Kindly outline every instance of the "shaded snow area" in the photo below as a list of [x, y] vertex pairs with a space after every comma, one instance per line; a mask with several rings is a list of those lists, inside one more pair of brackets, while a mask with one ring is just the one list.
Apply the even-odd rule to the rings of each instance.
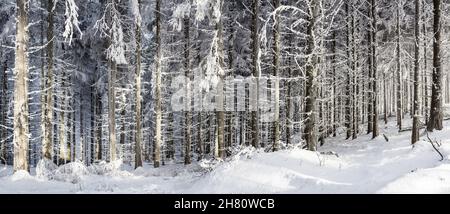
[[[389, 140], [388, 143], [383, 136], [372, 140], [370, 135], [361, 135], [355, 140], [343, 140], [344, 130], [337, 138], [329, 138], [317, 153], [294, 148], [268, 154], [262, 150], [247, 148], [223, 162], [205, 161], [187, 166], [179, 164], [168, 164], [156, 170], [150, 164], [136, 170], [118, 161], [113, 163], [101, 163], [88, 167], [76, 162], [57, 167], [51, 163], [40, 162], [37, 167], [31, 170], [31, 175], [22, 171], [13, 174], [11, 167], [0, 166], [0, 193], [450, 193], [450, 122], [446, 121], [444, 130], [430, 133], [430, 138], [443, 144], [438, 148], [444, 157], [443, 162], [422, 132], [421, 140], [414, 147], [410, 145], [410, 131], [398, 132], [395, 126], [395, 121], [391, 121], [386, 126], [380, 124], [380, 132], [385, 134]], [[410, 121], [405, 121], [406, 126]]]

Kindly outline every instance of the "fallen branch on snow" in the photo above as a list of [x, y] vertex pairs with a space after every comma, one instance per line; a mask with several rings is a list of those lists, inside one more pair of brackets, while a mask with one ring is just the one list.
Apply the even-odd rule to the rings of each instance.
[[429, 136], [428, 132], [429, 131], [425, 130], [427, 138], [428, 138], [428, 140], [431, 144], [435, 151], [440, 155], [441, 159], [440, 161], [443, 161], [444, 160], [444, 156], [442, 154], [436, 147], [434, 144], [436, 143], [439, 147], [441, 145], [436, 141], [437, 142], [433, 142]]

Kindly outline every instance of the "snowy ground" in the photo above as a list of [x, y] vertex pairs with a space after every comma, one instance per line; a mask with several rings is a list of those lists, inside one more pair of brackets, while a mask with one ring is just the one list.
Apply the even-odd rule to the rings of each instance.
[[432, 139], [442, 143], [439, 149], [444, 156], [443, 162], [424, 135], [414, 148], [410, 144], [410, 132], [397, 132], [394, 120], [379, 130], [389, 138], [389, 143], [382, 136], [372, 141], [368, 135], [359, 136], [357, 140], [345, 141], [340, 137], [328, 139], [325, 145], [318, 150], [323, 154], [293, 148], [275, 153], [266, 153], [260, 150], [244, 149], [241, 153], [222, 163], [210, 163], [204, 162], [186, 167], [182, 165], [170, 164], [157, 169], [148, 166], [135, 170], [128, 166], [118, 163], [86, 168], [82, 164], [74, 163], [52, 170], [32, 169], [31, 175], [25, 172], [13, 173], [10, 167], [0, 166], [0, 193], [450, 193], [450, 121], [446, 121], [444, 130], [430, 134]]

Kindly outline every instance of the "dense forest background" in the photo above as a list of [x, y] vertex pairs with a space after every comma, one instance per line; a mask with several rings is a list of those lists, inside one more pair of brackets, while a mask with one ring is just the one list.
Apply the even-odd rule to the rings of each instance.
[[[44, 158], [60, 164], [79, 160], [87, 165], [100, 161], [121, 160], [138, 168], [144, 162], [151, 163], [156, 167], [169, 162], [189, 163], [206, 158], [224, 159], [245, 146], [263, 147], [269, 152], [295, 145], [313, 151], [325, 143], [330, 136], [346, 135], [349, 140], [370, 132], [374, 138], [384, 135], [378, 129], [392, 117], [397, 121], [399, 131], [412, 130], [411, 143], [418, 141], [419, 130], [441, 130], [444, 118], [443, 107], [450, 102], [449, 46], [450, 42], [450, 2], [446, 0], [246, 0], [39, 0], [0, 0], [0, 141], [1, 145], [0, 160], [18, 170], [27, 170]], [[269, 78], [268, 83], [261, 85], [273, 102], [273, 122], [264, 120], [259, 111], [229, 111], [225, 110], [205, 111], [176, 111], [171, 107], [172, 98], [179, 88], [172, 81], [182, 74], [201, 87], [200, 91], [180, 90], [187, 93], [180, 95], [196, 105], [200, 105], [191, 95], [214, 92], [218, 94], [216, 102], [222, 101], [225, 93], [235, 93], [236, 87], [224, 87], [223, 79], [242, 77]], [[253, 101], [248, 93], [235, 95], [245, 98], [247, 107]], [[194, 75], [199, 73], [208, 77], [196, 83]], [[401, 122], [413, 117], [413, 127], [406, 126]], [[260, 106], [266, 101], [256, 101]]]

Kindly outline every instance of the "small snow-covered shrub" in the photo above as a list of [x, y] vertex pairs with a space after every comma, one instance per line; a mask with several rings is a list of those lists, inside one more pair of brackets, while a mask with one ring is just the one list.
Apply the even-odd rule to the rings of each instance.
[[117, 160], [107, 163], [106, 161], [102, 161], [98, 163], [94, 164], [88, 167], [89, 172], [93, 174], [100, 175], [112, 175], [118, 172], [122, 164], [122, 160]]
[[54, 171], [59, 167], [50, 160], [46, 159], [41, 159], [38, 163], [36, 167], [36, 174], [37, 178], [50, 180], [54, 178]]
[[84, 176], [90, 173], [89, 172], [87, 168], [83, 163], [79, 162], [72, 162], [61, 166], [55, 170], [53, 179], [55, 180], [74, 183], [74, 184], [80, 182], [83, 176]]
[[233, 156], [232, 155], [232, 160], [238, 160], [242, 158], [249, 159], [250, 159], [257, 153], [264, 152], [264, 149], [262, 148], [257, 149], [252, 146], [246, 146], [248, 147], [240, 148], [242, 149], [238, 152]]
[[203, 159], [199, 162], [199, 166], [203, 169], [207, 171], [211, 171], [222, 161], [215, 159]]

